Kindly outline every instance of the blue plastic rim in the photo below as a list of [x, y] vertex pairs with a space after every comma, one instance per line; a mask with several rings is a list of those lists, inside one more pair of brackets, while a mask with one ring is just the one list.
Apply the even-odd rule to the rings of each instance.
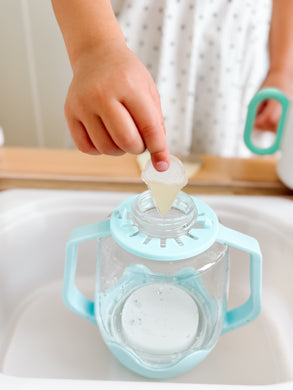
[[[255, 95], [249, 103], [246, 121], [244, 133], [244, 140], [246, 145], [253, 153], [261, 155], [272, 154], [276, 152], [279, 148], [283, 133], [289, 104], [289, 100], [283, 92], [278, 89], [274, 88], [264, 88], [256, 93]], [[276, 134], [276, 138], [274, 144], [269, 147], [265, 148], [261, 148], [253, 144], [251, 136], [253, 131], [255, 119], [257, 114], [258, 105], [263, 101], [269, 99], [275, 99], [281, 104], [282, 108], [282, 114], [278, 126]]]
[[195, 226], [190, 229], [186, 235], [180, 236], [180, 244], [173, 238], [168, 238], [163, 249], [160, 245], [160, 238], [153, 237], [147, 244], [145, 242], [148, 237], [144, 232], [140, 232], [138, 227], [134, 225], [131, 219], [131, 206], [136, 196], [135, 196], [124, 201], [116, 208], [111, 217], [110, 224], [111, 233], [116, 242], [124, 249], [138, 256], [155, 260], [165, 261], [181, 260], [195, 256], [205, 251], [216, 241], [219, 225], [217, 217], [213, 210], [205, 203], [193, 197], [192, 197], [198, 212], [198, 216], [196, 222], [202, 227]]

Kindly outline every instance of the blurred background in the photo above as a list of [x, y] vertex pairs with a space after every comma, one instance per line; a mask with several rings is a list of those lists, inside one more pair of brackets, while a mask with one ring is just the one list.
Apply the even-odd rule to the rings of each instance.
[[68, 86], [72, 75], [64, 44], [52, 8], [50, 0], [0, 0], [0, 125], [4, 132], [6, 146], [65, 148], [73, 146], [64, 115], [63, 108]]
[[[69, 148], [74, 147], [64, 115], [63, 109], [67, 91], [72, 75], [71, 69], [62, 37], [54, 15], [50, 0], [0, 0], [0, 145], [3, 144], [3, 132], [6, 146], [38, 147], [45, 148]], [[243, 129], [239, 128], [239, 137], [243, 145], [242, 136]], [[272, 143], [272, 134], [268, 133], [268, 144]], [[245, 156], [248, 157], [252, 154], [245, 147]], [[218, 134], [221, 139], [225, 136], [224, 132]], [[229, 135], [225, 141], [228, 146]], [[261, 134], [262, 140], [265, 135]]]

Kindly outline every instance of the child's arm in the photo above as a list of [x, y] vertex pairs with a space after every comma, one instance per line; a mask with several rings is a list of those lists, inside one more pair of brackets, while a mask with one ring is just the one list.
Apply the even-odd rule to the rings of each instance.
[[65, 113], [71, 134], [78, 148], [85, 153], [119, 155], [125, 152], [136, 154], [142, 153], [147, 148], [151, 154], [154, 166], [159, 170], [167, 169], [169, 162], [169, 154], [166, 144], [164, 123], [158, 91], [150, 74], [137, 57], [130, 51], [125, 43], [123, 35], [113, 13], [110, 0], [52, 0], [53, 8], [65, 42], [73, 72], [73, 77], [65, 103]]
[[[273, 7], [271, 24], [269, 48], [270, 52], [270, 67], [267, 76], [262, 85], [262, 88], [267, 87], [276, 87], [283, 91], [288, 97], [293, 98], [293, 0], [273, 0]], [[267, 100], [260, 107], [255, 123], [255, 127], [265, 130], [269, 130], [276, 131], [281, 114], [281, 106], [274, 100]]]

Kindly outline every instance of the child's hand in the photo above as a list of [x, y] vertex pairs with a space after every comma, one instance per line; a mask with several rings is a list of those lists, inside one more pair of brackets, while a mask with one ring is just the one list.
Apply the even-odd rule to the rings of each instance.
[[[254, 127], [260, 130], [265, 130], [275, 132], [277, 129], [282, 112], [282, 108], [279, 102], [273, 99], [269, 99], [264, 101], [259, 105], [257, 115], [255, 120]], [[266, 78], [261, 87], [262, 88], [270, 87], [274, 87], [279, 89], [285, 93], [289, 98], [292, 97], [292, 77], [285, 72], [269, 72]]]
[[82, 53], [73, 65], [73, 78], [68, 93], [65, 105], [65, 113], [72, 137], [78, 148], [85, 153], [94, 154], [120, 155], [126, 152], [134, 154], [140, 154], [147, 148], [151, 154], [153, 163], [156, 169], [162, 171], [167, 169], [169, 164], [169, 154], [166, 143], [164, 123], [158, 91], [150, 74], [137, 57], [130, 51], [126, 45], [119, 40], [110, 42], [98, 47], [93, 47]]

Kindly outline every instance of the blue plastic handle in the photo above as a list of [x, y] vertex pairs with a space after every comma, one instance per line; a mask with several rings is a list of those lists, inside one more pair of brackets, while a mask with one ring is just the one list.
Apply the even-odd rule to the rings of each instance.
[[[246, 145], [253, 153], [261, 155], [270, 154], [275, 153], [279, 149], [285, 123], [289, 102], [289, 100], [283, 92], [278, 89], [274, 88], [264, 88], [256, 93], [252, 99], [249, 104], [248, 109], [245, 127], [244, 134], [244, 140]], [[266, 148], [262, 148], [258, 147], [252, 143], [251, 137], [257, 112], [258, 105], [263, 101], [269, 99], [274, 99], [278, 101], [282, 106], [282, 114], [278, 126], [276, 134], [276, 138], [274, 144]]]
[[228, 228], [220, 224], [217, 240], [228, 245], [246, 252], [250, 254], [250, 296], [245, 303], [231, 310], [226, 312], [224, 317], [222, 333], [225, 333], [244, 325], [255, 319], [260, 312], [261, 308], [262, 271], [262, 256], [258, 242], [254, 238]]
[[96, 325], [95, 310], [95, 304], [78, 290], [75, 284], [75, 277], [77, 261], [78, 245], [82, 242], [94, 239], [106, 237], [111, 235], [110, 227], [110, 223], [109, 219], [104, 221], [76, 228], [71, 234], [66, 249], [66, 255], [65, 270], [63, 290], [63, 299], [65, 303], [71, 310], [92, 322]]

